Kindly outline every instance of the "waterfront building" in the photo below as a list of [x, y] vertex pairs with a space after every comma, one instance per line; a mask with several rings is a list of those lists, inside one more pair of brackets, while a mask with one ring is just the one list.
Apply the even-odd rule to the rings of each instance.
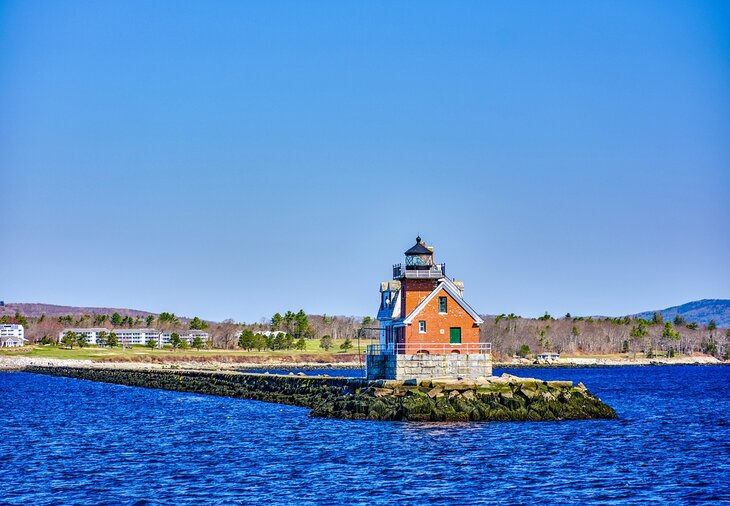
[[100, 344], [99, 339], [99, 332], [106, 332], [108, 336], [108, 334], [112, 331], [106, 328], [69, 328], [64, 330], [59, 333], [58, 337], [59, 343], [68, 332], [73, 332], [77, 335], [86, 337], [85, 342], [91, 345], [96, 345]]
[[560, 354], [558, 353], [547, 352], [545, 353], [541, 353], [536, 356], [536, 360], [540, 360], [545, 361], [552, 360], [550, 361], [559, 360], [560, 358]]
[[85, 335], [87, 344], [95, 345], [100, 343], [98, 337], [100, 332], [115, 333], [119, 344], [124, 345], [147, 345], [153, 338], [159, 347], [170, 344], [170, 337], [173, 333], [177, 332], [182, 340], [184, 340], [191, 346], [195, 337], [200, 337], [203, 342], [207, 343], [210, 335], [206, 332], [197, 330], [169, 330], [161, 332], [153, 328], [131, 329], [83, 328], [69, 328], [59, 332], [59, 342], [67, 332], [72, 331], [78, 335]]
[[403, 379], [445, 376], [471, 378], [491, 375], [491, 344], [480, 342], [479, 326], [484, 322], [474, 309], [469, 306], [463, 298], [464, 283], [446, 276], [446, 265], [434, 263], [433, 248], [427, 247], [418, 236], [415, 245], [405, 252], [405, 264], [394, 264], [392, 280], [381, 283], [378, 317], [380, 328], [379, 344], [369, 345], [367, 356], [367, 378]]
[[166, 345], [170, 345], [170, 338], [173, 333], [177, 333], [182, 340], [186, 341], [188, 345], [192, 345], [194, 338], [199, 337], [205, 343], [207, 343], [210, 335], [206, 332], [198, 330], [170, 330], [168, 331], [164, 331], [160, 333], [159, 339], [157, 340], [159, 348]]
[[19, 347], [24, 345], [27, 341], [24, 337], [24, 326], [20, 324], [0, 324], [0, 347]]
[[146, 328], [142, 328], [140, 329], [115, 329], [111, 330], [116, 334], [119, 343], [125, 345], [147, 345], [151, 339], [155, 339], [159, 344], [159, 337], [160, 333], [156, 329]]

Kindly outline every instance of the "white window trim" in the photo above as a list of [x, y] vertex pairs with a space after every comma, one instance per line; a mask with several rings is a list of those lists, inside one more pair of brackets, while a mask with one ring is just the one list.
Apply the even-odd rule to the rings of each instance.
[[[418, 322], [419, 328], [419, 334], [425, 334], [426, 332], [426, 322], [425, 320], [421, 320]], [[423, 330], [421, 330], [421, 326], [423, 326]], [[422, 324], [424, 325], [421, 325]]]

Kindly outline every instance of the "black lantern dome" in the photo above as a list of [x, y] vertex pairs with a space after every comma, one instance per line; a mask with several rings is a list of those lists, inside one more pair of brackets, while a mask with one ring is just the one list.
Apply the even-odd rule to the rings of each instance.
[[405, 252], [406, 260], [406, 270], [425, 270], [430, 269], [433, 265], [433, 251], [426, 247], [423, 243], [419, 235], [416, 239], [416, 244]]

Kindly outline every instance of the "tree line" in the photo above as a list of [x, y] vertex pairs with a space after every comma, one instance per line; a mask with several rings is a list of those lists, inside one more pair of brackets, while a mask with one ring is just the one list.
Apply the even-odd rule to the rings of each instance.
[[651, 319], [634, 318], [629, 316], [613, 318], [573, 317], [569, 313], [559, 319], [547, 314], [535, 319], [522, 318], [514, 314], [500, 315], [484, 318], [485, 322], [480, 328], [480, 337], [483, 342], [492, 342], [493, 353], [502, 358], [516, 356], [530, 356], [545, 352], [572, 354], [634, 354], [641, 353], [648, 357], [664, 356], [670, 357], [682, 354], [704, 353], [726, 360], [730, 359], [730, 329], [720, 329], [713, 320], [706, 325], [688, 322], [679, 315], [671, 321], [665, 321], [660, 313], [655, 313]]

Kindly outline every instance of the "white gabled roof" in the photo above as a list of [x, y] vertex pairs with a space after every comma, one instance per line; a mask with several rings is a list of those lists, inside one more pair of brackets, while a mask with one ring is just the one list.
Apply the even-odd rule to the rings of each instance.
[[469, 306], [464, 300], [456, 287], [451, 282], [447, 282], [448, 278], [444, 278], [437, 286], [404, 320], [403, 323], [407, 324], [411, 324], [416, 315], [422, 311], [426, 306], [436, 295], [442, 289], [448, 293], [474, 320], [478, 324], [482, 324], [483, 320], [479, 316], [474, 309]]

